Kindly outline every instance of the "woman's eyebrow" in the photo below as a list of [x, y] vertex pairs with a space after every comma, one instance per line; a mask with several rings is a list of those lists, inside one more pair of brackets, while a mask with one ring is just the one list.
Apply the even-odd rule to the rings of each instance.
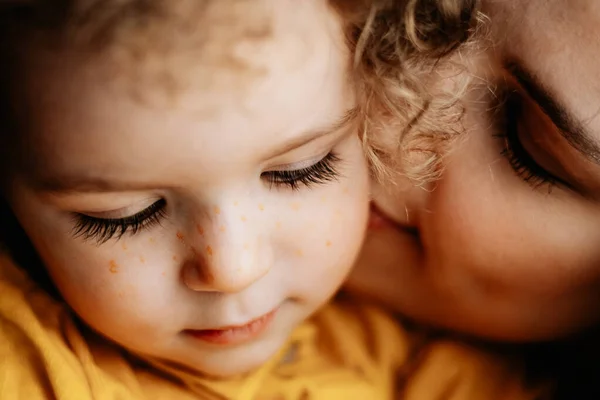
[[585, 127], [583, 123], [575, 118], [551, 93], [540, 81], [540, 80], [521, 63], [513, 60], [505, 64], [505, 68], [520, 85], [523, 89], [540, 108], [559, 130], [561, 134], [568, 142], [572, 146], [586, 157], [595, 163], [600, 165], [600, 145], [594, 140], [592, 134]]

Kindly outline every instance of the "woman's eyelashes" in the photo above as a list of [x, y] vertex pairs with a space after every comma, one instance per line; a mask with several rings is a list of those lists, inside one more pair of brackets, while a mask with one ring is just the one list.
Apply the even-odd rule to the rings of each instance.
[[[517, 91], [513, 91], [506, 94], [504, 100], [501, 105], [500, 128], [499, 133], [493, 136], [502, 139], [502, 149], [501, 153], [508, 161], [517, 176], [530, 185], [535, 189], [543, 187], [547, 187], [549, 192], [558, 184], [563, 182], [546, 169], [537, 161], [523, 145], [521, 137], [521, 129], [523, 118], [536, 118], [535, 115], [524, 115], [524, 100]], [[534, 136], [538, 134], [544, 134], [544, 132], [528, 132], [527, 134]]]
[[[98, 244], [102, 244], [112, 239], [119, 239], [127, 234], [134, 235], [142, 231], [150, 229], [159, 224], [166, 215], [166, 209], [167, 203], [165, 199], [161, 199], [134, 215], [122, 218], [99, 218], [79, 213], [75, 214], [74, 236], [89, 240], [95, 240]], [[271, 171], [261, 173], [261, 178], [269, 183], [270, 187], [285, 187], [294, 190], [300, 190], [302, 186], [309, 187], [330, 182], [338, 178], [337, 164], [341, 160], [332, 152], [311, 166], [295, 170]]]
[[318, 162], [308, 167], [295, 170], [271, 171], [263, 172], [260, 177], [269, 183], [270, 187], [287, 187], [293, 190], [298, 190], [303, 186], [310, 187], [314, 185], [322, 184], [337, 179], [339, 175], [337, 169], [340, 159], [332, 152], [331, 152]]

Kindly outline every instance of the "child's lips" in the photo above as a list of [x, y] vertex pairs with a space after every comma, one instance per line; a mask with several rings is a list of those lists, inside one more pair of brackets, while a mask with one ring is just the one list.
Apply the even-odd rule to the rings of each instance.
[[223, 345], [238, 345], [253, 340], [259, 336], [269, 327], [277, 312], [278, 307], [270, 312], [260, 317], [241, 325], [221, 327], [216, 329], [196, 330], [186, 330], [185, 333], [192, 337], [212, 344]]

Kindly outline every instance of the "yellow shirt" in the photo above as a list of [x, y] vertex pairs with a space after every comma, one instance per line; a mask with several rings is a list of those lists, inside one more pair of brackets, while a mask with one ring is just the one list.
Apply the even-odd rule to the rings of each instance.
[[[285, 347], [266, 364], [246, 376], [227, 380], [207, 379], [198, 374], [152, 361], [142, 362], [109, 342], [83, 328], [67, 307], [41, 290], [5, 257], [0, 254], [0, 399], [13, 400], [55, 399], [60, 400], [147, 400], [235, 399], [246, 400], [330, 399], [357, 400], [394, 398], [401, 365], [407, 360], [412, 340], [394, 320], [376, 308], [347, 301], [337, 301], [325, 307], [296, 330]], [[518, 373], [511, 372], [511, 366], [468, 347], [450, 342], [437, 342], [430, 345], [424, 360], [403, 386], [402, 398], [410, 400], [517, 399], [534, 399], [533, 394], [522, 391]]]

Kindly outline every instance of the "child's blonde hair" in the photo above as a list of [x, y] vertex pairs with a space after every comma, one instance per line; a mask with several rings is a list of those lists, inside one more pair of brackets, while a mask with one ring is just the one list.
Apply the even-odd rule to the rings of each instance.
[[[459, 74], [462, 66], [452, 61], [460, 51], [474, 47], [474, 38], [481, 19], [477, 0], [380, 0], [366, 1], [347, 2], [340, 0], [345, 5], [346, 17], [350, 24], [349, 37], [354, 56], [354, 80], [357, 87], [360, 130], [366, 152], [376, 178], [390, 178], [390, 171], [398, 172], [420, 185], [436, 180], [441, 172], [441, 161], [451, 142], [462, 130], [460, 122], [463, 111], [460, 100], [469, 83], [469, 74]], [[449, 81], [450, 74], [455, 77], [460, 75], [462, 79]]]
[[[393, 169], [420, 183], [434, 180], [440, 173], [439, 162], [445, 151], [445, 146], [456, 133], [455, 123], [461, 115], [461, 107], [455, 107], [464, 85], [454, 86], [449, 90], [433, 90], [440, 84], [436, 74], [449, 68], [448, 58], [469, 41], [477, 21], [477, 0], [329, 0], [344, 20], [349, 46], [354, 55], [353, 78], [359, 99], [355, 118], [376, 178], [384, 176]], [[236, 42], [257, 43], [270, 36], [270, 26], [258, 1], [251, 0], [3, 0], [0, 5], [0, 118], [4, 149], [10, 149], [6, 142], [7, 132], [20, 130], [10, 123], [10, 88], [19, 69], [18, 61], [33, 43], [43, 49], [70, 46], [81, 52], [109, 51], [119, 60], [117, 74], [128, 74], [138, 80], [144, 78], [139, 61], [144, 60], [153, 79], [171, 94], [182, 84], [171, 71], [169, 63], [201, 56], [202, 63], [194, 63], [193, 68], [211, 67], [211, 82], [230, 82], [233, 78], [239, 86], [249, 74], [256, 73], [259, 68], [249, 68], [251, 62], [234, 52]], [[233, 70], [225, 79], [214, 78], [215, 72]], [[124, 62], [138, 62], [135, 68], [121, 68]]]

